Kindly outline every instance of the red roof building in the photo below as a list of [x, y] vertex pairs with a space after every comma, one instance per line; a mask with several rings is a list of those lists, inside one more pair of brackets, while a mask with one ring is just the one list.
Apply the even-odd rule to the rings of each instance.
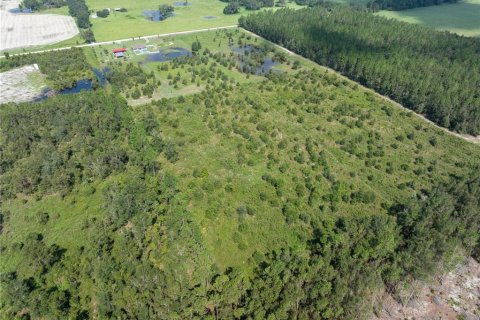
[[121, 52], [125, 52], [128, 50], [125, 48], [116, 48], [118, 49], [113, 49], [112, 52], [115, 53]]

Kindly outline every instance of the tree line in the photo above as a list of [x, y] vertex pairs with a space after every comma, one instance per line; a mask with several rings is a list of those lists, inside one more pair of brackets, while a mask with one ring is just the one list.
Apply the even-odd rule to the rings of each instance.
[[240, 19], [241, 26], [306, 57], [334, 69], [421, 114], [439, 125], [455, 131], [477, 135], [480, 131], [480, 98], [478, 89], [480, 85], [480, 40], [432, 30], [425, 27], [390, 20], [344, 6], [335, 6], [327, 8], [318, 6], [301, 10], [281, 9], [274, 12], [268, 11], [256, 13]]
[[35, 11], [47, 8], [58, 8], [63, 6], [67, 4], [66, 3], [65, 0], [23, 0], [20, 6], [20, 7], [25, 8], [32, 9], [30, 10]]
[[86, 4], [85, 0], [66, 0], [67, 6], [68, 4], [69, 14], [74, 17], [78, 26], [81, 30], [82, 37], [84, 38], [86, 42], [90, 43], [91, 42], [95, 42], [95, 38], [91, 29], [90, 14], [88, 6]]
[[460, 0], [373, 0], [366, 5], [373, 10], [390, 10], [397, 11], [409, 9], [413, 8], [444, 4], [447, 3], [456, 3]]

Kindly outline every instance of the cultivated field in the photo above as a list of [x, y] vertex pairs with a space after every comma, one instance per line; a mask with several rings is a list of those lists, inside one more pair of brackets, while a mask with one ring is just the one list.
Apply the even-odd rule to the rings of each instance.
[[1, 1], [0, 20], [0, 51], [26, 47], [50, 44], [56, 43], [73, 37], [79, 33], [77, 27], [73, 18], [68, 16], [49, 14], [29, 14], [13, 13], [9, 11], [18, 8], [19, 2], [18, 0]]
[[26, 102], [34, 100], [42, 95], [42, 91], [45, 87], [45, 83], [44, 78], [37, 65], [30, 65], [0, 73], [0, 103], [15, 102]]
[[377, 14], [390, 18], [394, 18], [403, 21], [411, 23], [422, 24], [440, 30], [450, 31], [456, 33], [467, 36], [471, 36], [480, 37], [480, 0], [465, 0], [455, 4], [447, 4], [407, 10], [401, 11], [381, 11]]
[[[188, 1], [188, 6], [175, 6], [175, 16], [169, 18], [163, 21], [150, 21], [144, 16], [144, 11], [158, 9], [158, 5], [162, 3], [174, 5], [175, 1], [170, 1], [152, 2], [148, 0], [140, 0], [136, 1], [124, 0], [87, 0], [87, 4], [90, 10], [97, 11], [106, 8], [114, 9], [120, 7], [126, 8], [129, 12], [113, 12], [106, 18], [96, 18], [90, 19], [93, 25], [92, 29], [95, 35], [96, 41], [102, 41], [149, 35], [215, 27], [232, 25], [237, 23], [240, 16], [248, 12], [242, 9], [241, 13], [232, 15], [227, 15], [223, 14], [223, 10], [227, 3], [217, 0], [194, 0]], [[290, 2], [287, 6], [294, 7], [300, 7]]]

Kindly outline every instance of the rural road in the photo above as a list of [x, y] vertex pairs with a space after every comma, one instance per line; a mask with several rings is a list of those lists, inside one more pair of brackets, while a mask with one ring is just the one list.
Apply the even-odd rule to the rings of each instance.
[[[16, 56], [21, 55], [41, 53], [55, 51], [60, 51], [75, 48], [90, 47], [109, 44], [115, 44], [135, 40], [148, 39], [164, 37], [204, 32], [223, 29], [237, 28], [239, 25], [230, 25], [228, 26], [216, 27], [183, 31], [168, 33], [152, 35], [136, 37], [100, 42], [96, 42], [66, 47], [57, 48], [35, 51], [14, 54], [10, 54], [10, 56]], [[4, 58], [3, 54], [0, 58]]]
[[[237, 25], [228, 25], [230, 26], [215, 27], [203, 29], [199, 29], [152, 35], [128, 38], [109, 41], [99, 42], [52, 49], [13, 54], [11, 56], [40, 53], [45, 52], [66, 50], [74, 48], [89, 47], [110, 44], [115, 44], [140, 39], [148, 39], [172, 36], [189, 34], [216, 30], [236, 28], [239, 26]], [[475, 144], [480, 144], [480, 136], [473, 136], [465, 134], [460, 134], [449, 130], [436, 124], [420, 114], [416, 113], [400, 104], [394, 101], [388, 97], [380, 94], [373, 90], [363, 86], [359, 83], [355, 82], [356, 83], [365, 90], [370, 92], [383, 99], [405, 110], [410, 112], [439, 129], [445, 132]], [[308, 59], [295, 53], [284, 47], [272, 42], [273, 45], [290, 55], [298, 57], [302, 59], [308, 60]], [[354, 81], [334, 70], [325, 66], [318, 65], [336, 74], [347, 81], [354, 82]], [[255, 37], [264, 39], [261, 36], [244, 29], [245, 32]], [[4, 58], [3, 54], [0, 58]]]

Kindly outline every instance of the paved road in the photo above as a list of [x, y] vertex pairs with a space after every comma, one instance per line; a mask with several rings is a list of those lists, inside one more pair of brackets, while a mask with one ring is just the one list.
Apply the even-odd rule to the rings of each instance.
[[[189, 34], [217, 30], [224, 29], [237, 28], [239, 25], [228, 25], [230, 26], [215, 27], [203, 29], [190, 30], [186, 31], [182, 31], [169, 33], [152, 35], [138, 37], [134, 37], [128, 38], [109, 41], [91, 43], [72, 46], [35, 51], [26, 52], [14, 54], [9, 54], [12, 56], [31, 54], [47, 52], [54, 51], [59, 51], [66, 50], [74, 48], [89, 47], [110, 44], [115, 44], [134, 40], [142, 39], [146, 40], [148, 39], [165, 37], [172, 36]], [[0, 58], [4, 58], [3, 54]]]

